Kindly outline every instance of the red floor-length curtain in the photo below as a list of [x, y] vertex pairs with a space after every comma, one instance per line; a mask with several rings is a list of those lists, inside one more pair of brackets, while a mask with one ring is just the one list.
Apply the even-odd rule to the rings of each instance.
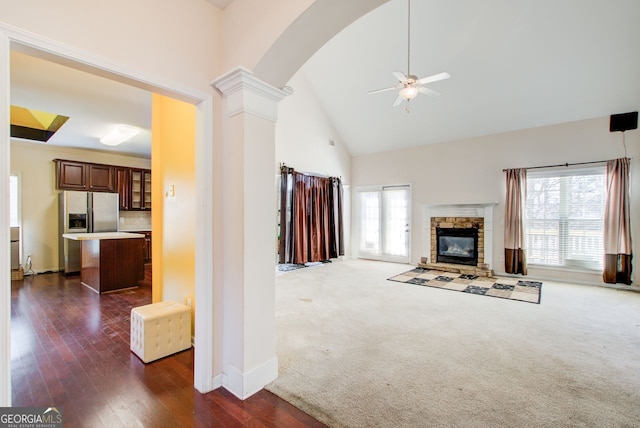
[[328, 260], [330, 257], [330, 240], [331, 236], [330, 221], [330, 208], [331, 204], [330, 197], [330, 188], [331, 184], [329, 178], [317, 177], [310, 177], [310, 186], [311, 190], [310, 199], [310, 232], [311, 236], [309, 244], [310, 246], [310, 261]]
[[517, 168], [507, 170], [506, 171], [505, 225], [504, 241], [505, 255], [505, 271], [506, 273], [527, 275], [527, 268], [524, 245], [524, 208], [526, 197], [526, 168]]
[[299, 173], [283, 166], [281, 170], [281, 186], [279, 263], [288, 263], [303, 264], [309, 262], [325, 261], [344, 254], [342, 215], [342, 184], [339, 178], [328, 178]]
[[310, 228], [309, 224], [310, 208], [309, 201], [311, 193], [311, 177], [295, 172], [293, 174], [293, 183], [294, 189], [292, 205], [292, 230], [294, 238], [293, 253], [293, 263], [302, 264], [310, 260], [310, 242], [311, 236], [309, 232]]
[[629, 185], [630, 163], [629, 158], [621, 158], [607, 161], [607, 192], [604, 221], [605, 259], [605, 265], [603, 275], [603, 281], [607, 283], [618, 283], [631, 284], [631, 266], [632, 252], [630, 214], [630, 189]]

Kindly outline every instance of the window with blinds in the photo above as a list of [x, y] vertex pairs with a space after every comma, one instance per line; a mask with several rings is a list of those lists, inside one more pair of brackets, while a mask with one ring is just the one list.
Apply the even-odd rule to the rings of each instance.
[[18, 194], [18, 177], [15, 175], [10, 175], [10, 227], [19, 227], [19, 223]]
[[606, 197], [606, 167], [595, 168], [569, 169], [558, 171], [529, 171], [527, 175], [527, 192], [525, 216], [525, 235], [528, 264], [532, 264], [601, 271], [603, 267], [604, 247], [604, 209]]

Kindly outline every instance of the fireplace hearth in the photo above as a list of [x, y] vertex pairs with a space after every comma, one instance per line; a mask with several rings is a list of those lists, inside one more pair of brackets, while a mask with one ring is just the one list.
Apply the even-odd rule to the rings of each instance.
[[478, 262], [478, 228], [446, 228], [436, 227], [436, 234], [437, 239], [436, 248], [436, 261], [439, 263], [449, 263], [476, 266]]

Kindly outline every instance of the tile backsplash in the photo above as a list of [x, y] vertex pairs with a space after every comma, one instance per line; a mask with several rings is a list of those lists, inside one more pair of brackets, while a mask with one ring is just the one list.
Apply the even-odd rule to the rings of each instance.
[[119, 216], [119, 230], [126, 230], [147, 229], [151, 228], [151, 211], [120, 211]]

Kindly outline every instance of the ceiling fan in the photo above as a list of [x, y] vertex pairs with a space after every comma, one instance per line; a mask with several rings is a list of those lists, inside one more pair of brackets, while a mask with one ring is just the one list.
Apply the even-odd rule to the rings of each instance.
[[386, 88], [370, 91], [367, 93], [372, 94], [394, 90], [398, 90], [398, 95], [392, 105], [395, 107], [401, 104], [404, 99], [408, 102], [414, 98], [420, 93], [432, 96], [438, 96], [442, 94], [423, 85], [443, 80], [450, 78], [450, 74], [446, 72], [435, 74], [421, 79], [415, 75], [412, 75], [410, 71], [411, 47], [410, 31], [411, 25], [411, 0], [408, 0], [408, 48], [407, 75], [400, 71], [396, 71], [391, 74], [400, 82], [393, 86]]

